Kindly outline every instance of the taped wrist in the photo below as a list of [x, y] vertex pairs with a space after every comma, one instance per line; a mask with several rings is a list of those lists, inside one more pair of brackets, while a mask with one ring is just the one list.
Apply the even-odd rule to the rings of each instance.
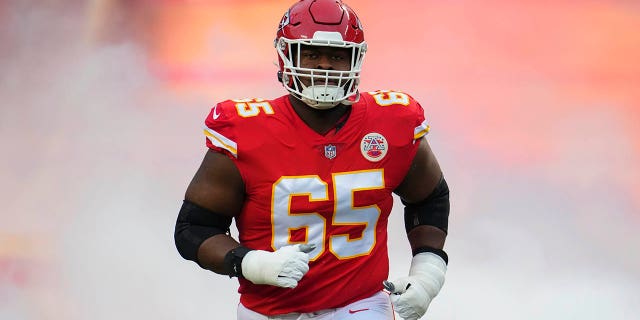
[[446, 233], [448, 232], [448, 220], [450, 208], [449, 193], [449, 188], [443, 176], [442, 176], [438, 184], [429, 196], [425, 199], [416, 203], [409, 203], [403, 200], [401, 201], [405, 206], [404, 212], [405, 224], [405, 228], [407, 233], [419, 225], [427, 225], [436, 227], [442, 230]]
[[187, 200], [184, 200], [177, 219], [174, 234], [174, 238], [177, 249], [181, 256], [186, 259], [198, 263], [197, 255], [200, 245], [207, 239], [218, 234], [229, 234], [229, 228], [232, 221], [232, 217], [216, 213]]
[[224, 260], [224, 267], [226, 272], [230, 277], [234, 277], [243, 278], [242, 269], [242, 261], [245, 256], [251, 249], [246, 247], [240, 246], [231, 250], [225, 255]]
[[412, 260], [409, 275], [418, 279], [428, 294], [430, 299], [433, 299], [439, 292], [444, 284], [447, 267], [446, 263], [439, 256], [429, 252], [424, 252], [415, 255]]

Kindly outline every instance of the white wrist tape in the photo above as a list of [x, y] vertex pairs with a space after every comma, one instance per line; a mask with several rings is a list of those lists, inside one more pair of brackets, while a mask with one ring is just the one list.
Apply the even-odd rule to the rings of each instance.
[[430, 252], [424, 252], [414, 256], [412, 260], [409, 275], [405, 277], [392, 281], [391, 287], [393, 288], [390, 297], [395, 310], [403, 319], [410, 320], [416, 320], [422, 317], [426, 312], [433, 298], [438, 294], [444, 283], [447, 266], [444, 260], [439, 256]]
[[[293, 288], [297, 286], [299, 280], [308, 272], [309, 268], [308, 264], [309, 260], [309, 256], [307, 252], [312, 251], [298, 244], [297, 245], [285, 246], [274, 252], [259, 250], [253, 250], [248, 252], [244, 257], [242, 261], [242, 273], [244, 278], [255, 284], [265, 284], [289, 288]], [[309, 250], [305, 252], [301, 250]]]
[[433, 253], [425, 252], [424, 253], [420, 253], [413, 257], [409, 273], [409, 277], [414, 277], [424, 288], [428, 293], [432, 300], [440, 291], [444, 283], [447, 265], [441, 257]]

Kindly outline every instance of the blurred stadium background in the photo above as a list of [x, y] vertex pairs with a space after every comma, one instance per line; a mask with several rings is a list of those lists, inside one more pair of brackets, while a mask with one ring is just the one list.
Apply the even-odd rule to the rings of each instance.
[[[276, 80], [272, 42], [279, 19], [294, 0], [4, 0], [0, 2], [0, 222], [0, 319], [235, 319], [237, 281], [203, 271], [178, 256], [172, 240], [174, 221], [185, 189], [206, 150], [200, 128], [211, 105], [221, 99], [253, 97], [272, 98], [286, 93]], [[363, 21], [370, 50], [366, 59], [362, 89], [403, 89], [422, 102], [433, 130], [429, 138], [453, 190], [450, 233], [446, 248], [452, 258], [446, 285], [428, 313], [430, 319], [637, 319], [640, 288], [640, 1], [505, 1], [474, 1], [349, 0]], [[410, 260], [398, 207], [391, 222], [391, 277], [405, 275]]]

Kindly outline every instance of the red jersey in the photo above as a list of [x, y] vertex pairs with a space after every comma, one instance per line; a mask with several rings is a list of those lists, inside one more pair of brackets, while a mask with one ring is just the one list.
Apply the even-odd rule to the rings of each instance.
[[294, 289], [255, 284], [240, 278], [241, 303], [248, 308], [266, 315], [313, 311], [339, 307], [370, 296], [382, 289], [382, 282], [388, 275], [387, 224], [393, 201], [392, 192], [403, 180], [415, 155], [419, 139], [429, 132], [422, 107], [406, 93], [391, 91], [377, 91], [362, 94], [360, 100], [352, 105], [351, 111], [345, 123], [323, 135], [314, 131], [303, 122], [294, 111], [287, 95], [274, 100], [251, 99], [247, 100], [228, 100], [216, 105], [206, 119], [205, 133], [208, 147], [228, 155], [235, 163], [245, 183], [246, 198], [244, 206], [236, 221], [240, 243], [247, 248], [274, 251], [284, 246], [299, 243], [313, 243], [317, 246], [310, 254], [310, 270]]

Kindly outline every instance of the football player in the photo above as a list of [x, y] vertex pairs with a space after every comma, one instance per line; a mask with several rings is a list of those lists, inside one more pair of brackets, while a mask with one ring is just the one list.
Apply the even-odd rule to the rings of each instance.
[[[226, 100], [214, 106], [206, 118], [204, 130], [208, 151], [188, 188], [175, 227], [175, 242], [181, 256], [213, 272], [238, 278], [240, 298], [237, 319], [364, 319], [385, 320], [394, 319], [394, 310], [404, 319], [420, 319], [443, 285], [448, 259], [443, 247], [447, 232], [449, 209], [449, 190], [437, 161], [424, 137], [429, 131], [422, 106], [407, 93], [387, 90], [364, 92], [359, 91], [361, 69], [367, 48], [361, 23], [353, 10], [340, 0], [300, 0], [287, 11], [280, 22], [274, 44], [279, 58], [278, 77], [289, 94], [272, 100], [256, 99]], [[388, 282], [387, 226], [395, 192], [404, 203], [404, 221], [413, 256], [408, 276]], [[239, 232], [237, 240], [230, 236], [229, 229], [233, 219]]]

